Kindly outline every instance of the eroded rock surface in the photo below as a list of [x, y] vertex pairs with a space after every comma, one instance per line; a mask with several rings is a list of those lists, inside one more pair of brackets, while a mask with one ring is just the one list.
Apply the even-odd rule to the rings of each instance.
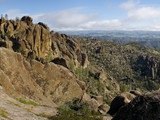
[[47, 120], [47, 118], [42, 117], [39, 115], [44, 115], [49, 116], [56, 115], [57, 111], [56, 109], [52, 107], [43, 106], [39, 105], [41, 106], [37, 106], [26, 104], [24, 104], [22, 103], [5, 93], [3, 89], [0, 89], [0, 119], [3, 120], [12, 120], [10, 119], [15, 120]]
[[43, 105], [56, 106], [56, 104], [62, 104], [73, 99], [74, 98], [81, 98], [84, 92], [81, 87], [77, 82], [77, 78], [69, 70], [62, 66], [57, 65], [53, 63], [51, 63], [43, 64], [35, 60], [32, 60], [31, 63], [27, 62], [23, 56], [19, 53], [16, 53], [10, 50], [1, 47], [0, 50], [0, 79], [0, 83], [3, 88], [10, 94], [16, 97], [26, 99], [31, 99]]
[[25, 16], [20, 19], [22, 20], [13, 21], [15, 20], [6, 20], [3, 18], [1, 18], [0, 23], [0, 34], [1, 32], [0, 41], [0, 47], [5, 47], [9, 49], [13, 49], [14, 51], [19, 52], [25, 57], [30, 60], [35, 59], [39, 60], [43, 59], [43, 61], [48, 62], [56, 58], [61, 58], [65, 60], [68, 68], [72, 61], [75, 66], [76, 67], [81, 66], [86, 67], [89, 62], [88, 61], [86, 53], [84, 52], [78, 43], [75, 39], [64, 34], [54, 33], [52, 30], [50, 33], [49, 27], [45, 24], [41, 22], [37, 24], [33, 24], [32, 22], [32, 18], [28, 16]]

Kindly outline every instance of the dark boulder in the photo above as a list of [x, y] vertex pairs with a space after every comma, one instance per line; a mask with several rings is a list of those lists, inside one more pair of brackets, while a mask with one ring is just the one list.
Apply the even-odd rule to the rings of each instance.
[[123, 106], [127, 104], [136, 97], [135, 96], [135, 95], [128, 92], [125, 92], [115, 97], [111, 103], [110, 110], [107, 112], [112, 115], [113, 115], [118, 112], [119, 109]]
[[37, 23], [49, 31], [49, 27], [45, 24], [41, 22]]
[[31, 17], [27, 16], [23, 16], [21, 19], [21, 21], [23, 21], [27, 23], [27, 25], [32, 25], [33, 23], [32, 24], [33, 19]]
[[120, 108], [118, 112], [114, 118], [112, 119], [115, 120], [160, 120], [160, 90], [157, 91], [143, 95], [137, 97], [128, 104]]
[[66, 60], [62, 58], [56, 58], [51, 61], [52, 62], [56, 64], [61, 65], [67, 68], [68, 68], [67, 65]]

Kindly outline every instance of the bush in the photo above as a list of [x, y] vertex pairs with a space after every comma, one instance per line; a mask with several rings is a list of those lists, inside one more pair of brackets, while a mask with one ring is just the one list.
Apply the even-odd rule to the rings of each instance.
[[27, 101], [22, 99], [19, 99], [17, 98], [18, 101], [24, 104], [26, 104], [36, 106], [41, 106], [41, 105], [31, 101]]
[[62, 105], [59, 107], [59, 111], [57, 115], [55, 116], [50, 117], [49, 119], [52, 120], [102, 120], [102, 118], [99, 113], [95, 112], [93, 112], [90, 108], [89, 104], [87, 103], [85, 103], [81, 104], [78, 99], [74, 99], [76, 100], [73, 100], [73, 102], [69, 102], [64, 105]]
[[75, 67], [74, 64], [74, 62], [72, 60], [70, 63], [70, 70], [72, 70], [73, 71]]
[[128, 90], [127, 85], [122, 83], [120, 83], [120, 91], [123, 92], [127, 92]]

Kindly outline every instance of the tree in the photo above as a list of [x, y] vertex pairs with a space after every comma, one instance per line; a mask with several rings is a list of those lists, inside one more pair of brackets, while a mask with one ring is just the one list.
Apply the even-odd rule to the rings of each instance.
[[19, 19], [21, 18], [17, 17], [15, 19], [17, 22], [21, 20]]
[[1, 14], [1, 20], [3, 18], [3, 14]]
[[5, 19], [8, 20], [8, 14], [5, 14]]

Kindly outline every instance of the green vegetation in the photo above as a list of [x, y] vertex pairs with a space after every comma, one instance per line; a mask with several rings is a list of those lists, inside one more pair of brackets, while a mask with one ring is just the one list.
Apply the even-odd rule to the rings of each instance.
[[109, 106], [111, 104], [112, 100], [110, 99], [104, 99], [104, 100]]
[[4, 108], [0, 108], [0, 116], [1, 116], [7, 119], [12, 120], [7, 116], [8, 114], [8, 113]]
[[[77, 39], [86, 51], [88, 58], [90, 62], [90, 66], [97, 68], [103, 69], [106, 73], [113, 77], [120, 85], [121, 92], [130, 91], [128, 90], [139, 88], [146, 91], [156, 90], [160, 87], [159, 80], [160, 76], [159, 72], [160, 72], [159, 66], [160, 56], [160, 52], [157, 50], [150, 49], [144, 46], [139, 44], [140, 43], [133, 42], [122, 45], [118, 44], [119, 43], [104, 41], [100, 41], [95, 39], [81, 38], [77, 38]], [[108, 90], [113, 90], [112, 85], [107, 87]], [[96, 81], [92, 80], [96, 78], [89, 78], [97, 85]], [[85, 77], [79, 78], [83, 80], [86, 82], [88, 81], [83, 78]], [[81, 77], [81, 71], [80, 69], [79, 74]]]
[[129, 91], [128, 86], [126, 84], [120, 83], [120, 90], [121, 92], [125, 92]]
[[21, 18], [17, 17], [15, 18], [16, 22], [19, 22], [21, 20], [19, 19]]
[[52, 50], [50, 50], [52, 49], [48, 50], [47, 57], [46, 55], [45, 61], [49, 62], [50, 61], [53, 59]]
[[74, 71], [75, 68], [74, 63], [72, 60], [70, 63], [70, 70]]
[[17, 98], [18, 101], [24, 104], [27, 104], [35, 106], [41, 106], [41, 104], [37, 104], [37, 103], [31, 101], [27, 101], [22, 99], [19, 99]]
[[77, 76], [79, 80], [84, 81], [87, 85], [87, 93], [90, 95], [96, 95], [100, 94], [98, 95], [103, 95], [104, 93], [103, 85], [98, 79], [97, 77], [96, 79], [96, 73], [92, 73], [93, 69], [92, 71], [92, 68], [88, 67], [86, 68], [78, 67], [80, 68], [76, 68], [75, 71], [74, 71]]
[[58, 116], [54, 116], [48, 118], [51, 120], [102, 120], [102, 118], [99, 113], [95, 112], [91, 110], [89, 104], [85, 103], [81, 104], [83, 103], [79, 103], [79, 100], [75, 100], [77, 99], [73, 100], [73, 102], [69, 102], [64, 105], [63, 105], [59, 107], [59, 111], [57, 115]]

